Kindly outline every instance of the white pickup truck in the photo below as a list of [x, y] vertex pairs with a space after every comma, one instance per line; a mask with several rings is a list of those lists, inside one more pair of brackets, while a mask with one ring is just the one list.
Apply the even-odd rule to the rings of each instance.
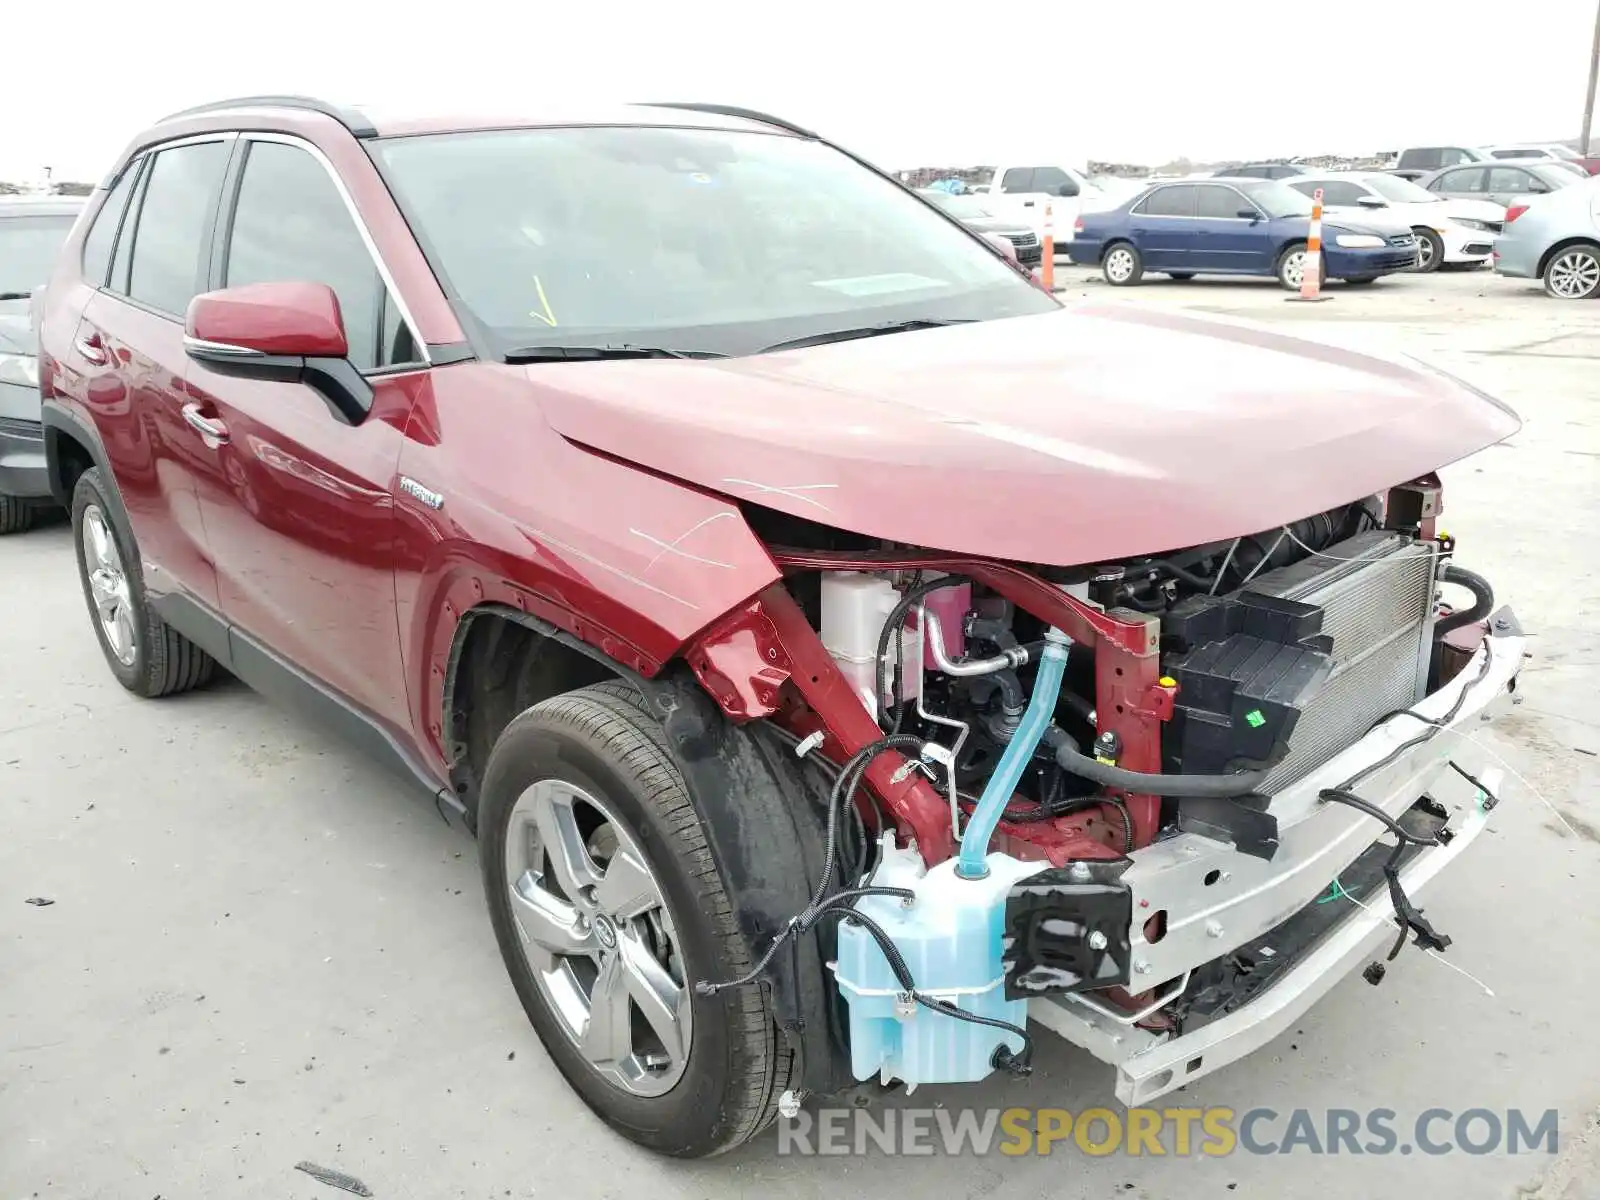
[[973, 189], [987, 195], [986, 206], [994, 215], [1023, 222], [1044, 236], [1046, 203], [1050, 208], [1053, 240], [1058, 246], [1072, 240], [1074, 221], [1080, 213], [1113, 207], [1128, 197], [1131, 192], [1114, 190], [1077, 168], [1061, 165], [1001, 165], [987, 178], [979, 181]]

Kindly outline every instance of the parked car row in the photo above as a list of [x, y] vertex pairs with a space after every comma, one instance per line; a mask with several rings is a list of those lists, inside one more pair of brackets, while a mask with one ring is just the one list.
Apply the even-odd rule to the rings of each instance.
[[[1430, 190], [1387, 172], [1303, 172], [1281, 179], [1211, 176], [1160, 182], [1111, 210], [1079, 215], [1066, 250], [1074, 264], [1098, 267], [1112, 286], [1136, 286], [1149, 271], [1184, 281], [1200, 274], [1276, 277], [1285, 288], [1298, 291], [1303, 280], [1313, 199], [1320, 190], [1323, 202], [1321, 276], [1362, 286], [1394, 272], [1480, 267], [1490, 260], [1502, 275], [1541, 279], [1550, 295], [1568, 300], [1600, 296], [1600, 177], [1575, 177], [1558, 167], [1531, 167], [1530, 174], [1546, 186], [1507, 197], [1508, 205], [1471, 190]], [[1490, 178], [1511, 167], [1499, 165], [1448, 169], [1473, 171]]]

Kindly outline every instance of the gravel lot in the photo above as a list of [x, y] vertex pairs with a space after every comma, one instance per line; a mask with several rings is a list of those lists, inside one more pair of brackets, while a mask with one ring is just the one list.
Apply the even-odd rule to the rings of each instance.
[[[643, 1168], [656, 1196], [809, 1198], [888, 1193], [979, 1197], [1516, 1196], [1552, 1164], [1546, 1157], [1232, 1158], [1181, 1163], [1155, 1158], [778, 1158], [775, 1135], [708, 1164], [660, 1163], [613, 1137], [570, 1095], [525, 1022], [503, 973], [483, 910], [473, 845], [358, 755], [233, 683], [164, 703], [138, 702], [117, 687], [100, 659], [79, 595], [68, 531], [60, 524], [0, 544], [0, 1196], [144, 1198], [342, 1196], [292, 1168], [306, 1159], [358, 1175], [378, 1198], [636, 1195]], [[1349, 979], [1297, 1029], [1254, 1059], [1202, 1080], [1174, 1103], [1291, 1109], [1559, 1108], [1566, 1160], [1538, 1194], [1549, 1200], [1596, 1196], [1597, 1159], [1577, 1138], [1600, 1102], [1600, 1043], [1593, 1034], [1600, 904], [1600, 734], [1592, 684], [1600, 659], [1600, 569], [1590, 521], [1600, 514], [1600, 304], [1561, 303], [1484, 273], [1392, 278], [1360, 292], [1330, 285], [1328, 303], [1296, 305], [1272, 283], [1153, 283], [1114, 299], [1260, 318], [1320, 336], [1407, 348], [1506, 398], [1528, 422], [1512, 443], [1446, 472], [1447, 529], [1460, 540], [1462, 561], [1488, 575], [1539, 638], [1518, 709], [1487, 738], [1531, 785], [1510, 787], [1488, 836], [1425, 897], [1429, 917], [1456, 940], [1448, 958], [1482, 978], [1494, 994], [1419, 954], [1403, 954], [1380, 989]], [[914, 1103], [1089, 1106], [1109, 1099], [1111, 1070], [1063, 1044], [1047, 1041], [1038, 1072], [1026, 1083], [920, 1090]], [[1060, 269], [1068, 303], [1113, 299], [1113, 291], [1081, 268]]]

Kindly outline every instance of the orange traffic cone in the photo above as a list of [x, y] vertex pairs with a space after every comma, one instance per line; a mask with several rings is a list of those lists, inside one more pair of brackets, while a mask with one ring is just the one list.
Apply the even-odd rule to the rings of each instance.
[[1291, 297], [1302, 301], [1319, 301], [1327, 298], [1321, 294], [1322, 270], [1321, 226], [1323, 206], [1323, 190], [1317, 187], [1313, 194], [1313, 206], [1310, 221], [1299, 293], [1298, 297]]

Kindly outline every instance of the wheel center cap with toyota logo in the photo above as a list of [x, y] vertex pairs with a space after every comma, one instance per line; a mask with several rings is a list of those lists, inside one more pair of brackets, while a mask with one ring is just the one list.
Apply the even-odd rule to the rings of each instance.
[[597, 915], [593, 922], [593, 929], [602, 948], [609, 950], [617, 948], [617, 931], [611, 919], [603, 915]]

